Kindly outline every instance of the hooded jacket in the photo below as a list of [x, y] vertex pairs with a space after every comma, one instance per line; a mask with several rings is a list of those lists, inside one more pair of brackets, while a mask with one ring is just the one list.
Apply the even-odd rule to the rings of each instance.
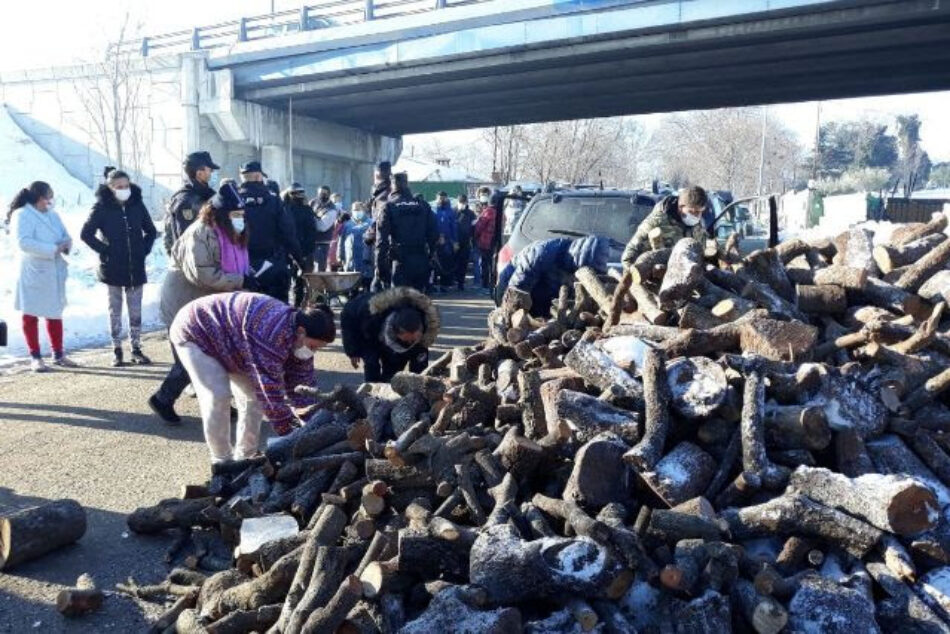
[[[386, 320], [396, 309], [409, 306], [418, 310], [423, 314], [423, 337], [411, 350], [428, 350], [434, 343], [439, 333], [440, 321], [438, 310], [430, 298], [414, 289], [406, 287], [395, 287], [376, 294], [365, 293], [346, 303], [341, 315], [341, 325], [344, 351], [348, 357], [363, 357], [368, 351], [375, 351], [386, 344], [386, 334], [384, 330]], [[401, 350], [391, 350], [391, 354], [402, 354]]]
[[601, 274], [606, 272], [609, 255], [609, 239], [598, 235], [575, 239], [561, 238], [535, 241], [518, 253], [500, 274], [498, 280], [499, 296], [503, 296], [509, 285], [532, 295], [531, 315], [547, 316], [554, 300], [558, 295], [561, 285], [582, 267], [590, 267]]
[[96, 200], [90, 214], [81, 231], [81, 240], [99, 254], [100, 263], [98, 271], [98, 280], [110, 286], [135, 287], [147, 283], [145, 264], [145, 259], [150, 252], [157, 236], [157, 232], [149, 213], [143, 202], [141, 189], [132, 183], [130, 198], [124, 205], [118, 201], [113, 191], [106, 185], [101, 185], [96, 192]]

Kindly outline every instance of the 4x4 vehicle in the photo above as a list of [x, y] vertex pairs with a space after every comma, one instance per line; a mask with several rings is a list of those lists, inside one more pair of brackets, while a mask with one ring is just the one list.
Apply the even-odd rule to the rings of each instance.
[[499, 253], [496, 270], [502, 271], [518, 252], [534, 241], [555, 238], [575, 238], [594, 234], [611, 238], [610, 262], [619, 265], [623, 249], [641, 221], [649, 214], [658, 199], [656, 195], [642, 191], [585, 189], [574, 189], [539, 193], [531, 199], [508, 240]]

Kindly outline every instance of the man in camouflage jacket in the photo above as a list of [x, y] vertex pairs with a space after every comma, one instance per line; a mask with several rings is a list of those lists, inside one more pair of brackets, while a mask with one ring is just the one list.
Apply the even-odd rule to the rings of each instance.
[[671, 247], [679, 240], [685, 237], [691, 237], [703, 244], [708, 234], [702, 217], [708, 203], [707, 193], [700, 187], [695, 186], [681, 191], [678, 196], [668, 196], [657, 203], [651, 212], [641, 223], [625, 248], [622, 257], [622, 262], [625, 269], [630, 268], [641, 254], [652, 249], [649, 235], [655, 228], [660, 230], [661, 248]]

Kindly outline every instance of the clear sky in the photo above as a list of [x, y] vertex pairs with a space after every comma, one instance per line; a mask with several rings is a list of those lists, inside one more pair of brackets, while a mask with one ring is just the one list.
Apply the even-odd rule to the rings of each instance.
[[[15, 0], [4, 5], [5, 29], [0, 41], [0, 71], [70, 63], [90, 57], [115, 37], [125, 14], [130, 13], [132, 23], [141, 24], [143, 34], [159, 33], [235, 19], [239, 17], [269, 13], [273, 5], [278, 11], [296, 8], [303, 4], [297, 0], [114, 0]], [[896, 114], [917, 112], [924, 122], [921, 130], [923, 145], [934, 161], [950, 161], [950, 92], [843, 100], [822, 102], [822, 120], [868, 118], [891, 124]], [[814, 102], [770, 106], [770, 115], [780, 119], [799, 136], [806, 147], [811, 147], [814, 138], [816, 107]], [[440, 135], [447, 145], [455, 145], [477, 137], [477, 133], [453, 132]], [[424, 146], [424, 140], [416, 136], [405, 139], [407, 146]], [[649, 129], [659, 120], [657, 116], [648, 115], [640, 118]]]

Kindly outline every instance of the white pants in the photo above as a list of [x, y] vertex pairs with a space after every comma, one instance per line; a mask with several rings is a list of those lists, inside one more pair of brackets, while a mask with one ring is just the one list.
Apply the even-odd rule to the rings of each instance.
[[[252, 384], [244, 375], [229, 374], [223, 365], [205, 353], [197, 345], [190, 343], [174, 344], [179, 357], [188, 374], [195, 389], [203, 424], [205, 439], [211, 453], [212, 462], [220, 462], [232, 459], [238, 460], [250, 457], [258, 452], [263, 411], [257, 400]], [[232, 446], [230, 422], [230, 404], [232, 395], [238, 412], [237, 435], [237, 447]]]

